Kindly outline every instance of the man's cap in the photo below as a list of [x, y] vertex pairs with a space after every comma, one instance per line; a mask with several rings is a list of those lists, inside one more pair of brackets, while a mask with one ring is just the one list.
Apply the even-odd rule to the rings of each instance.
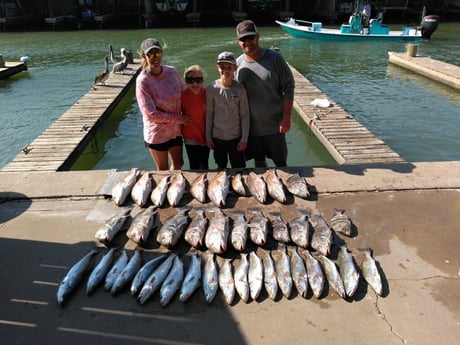
[[226, 51], [221, 53], [220, 53], [217, 58], [217, 63], [226, 62], [236, 65], [236, 60], [233, 53], [231, 52]]
[[160, 43], [157, 39], [151, 38], [147, 38], [141, 43], [140, 50], [145, 54], [147, 54], [151, 49], [155, 48], [161, 50], [162, 50], [161, 44]]
[[238, 24], [236, 28], [237, 36], [238, 39], [248, 36], [256, 35], [257, 34], [257, 30], [256, 26], [253, 21], [249, 20], [244, 20]]

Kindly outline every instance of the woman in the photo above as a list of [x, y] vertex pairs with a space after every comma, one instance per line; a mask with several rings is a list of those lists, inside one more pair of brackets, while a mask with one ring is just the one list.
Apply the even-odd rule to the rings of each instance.
[[[153, 38], [148, 38], [141, 43], [139, 54], [142, 60], [143, 69], [136, 80], [136, 96], [143, 118], [143, 133], [145, 145], [149, 150], [158, 170], [180, 170], [183, 164], [181, 127], [185, 123], [181, 113], [181, 93], [184, 87], [179, 74], [174, 67], [162, 64], [163, 49], [159, 41]], [[170, 159], [170, 166], [167, 164]]]

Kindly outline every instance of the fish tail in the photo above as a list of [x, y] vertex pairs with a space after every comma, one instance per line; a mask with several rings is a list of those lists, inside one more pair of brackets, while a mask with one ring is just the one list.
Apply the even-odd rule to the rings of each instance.
[[307, 217], [311, 217], [312, 215], [312, 211], [307, 209], [296, 209], [298, 213]]

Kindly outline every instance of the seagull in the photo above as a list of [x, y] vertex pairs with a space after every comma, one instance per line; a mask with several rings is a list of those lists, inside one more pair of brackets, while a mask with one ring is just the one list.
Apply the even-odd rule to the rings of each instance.
[[113, 65], [112, 73], [124, 73], [124, 71], [127, 66], [127, 61], [126, 50], [127, 49], [123, 48], [121, 50], [122, 61], [118, 62], [117, 63]]
[[108, 58], [109, 57], [105, 56], [104, 61], [105, 67], [104, 71], [100, 72], [95, 76], [94, 81], [94, 85], [93, 87], [99, 84], [105, 85], [105, 81], [109, 78], [110, 72], [109, 74]]
[[114, 66], [116, 63], [121, 61], [122, 59], [122, 57], [115, 56], [114, 53], [111, 43], [109, 46], [109, 52], [111, 61]]

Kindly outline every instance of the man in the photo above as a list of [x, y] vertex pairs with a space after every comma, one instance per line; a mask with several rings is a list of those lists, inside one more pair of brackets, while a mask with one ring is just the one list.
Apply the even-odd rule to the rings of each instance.
[[362, 13], [362, 23], [364, 28], [369, 28], [370, 19], [371, 15], [371, 6], [369, 2], [370, 1], [365, 1], [365, 4]]
[[291, 70], [280, 53], [270, 49], [265, 49], [259, 46], [259, 35], [255, 24], [248, 19], [239, 23], [236, 28], [238, 43], [243, 53], [237, 60], [238, 68], [236, 78], [246, 87], [250, 113], [250, 131], [246, 153], [246, 159], [254, 159], [256, 167], [267, 167], [266, 158], [270, 158], [278, 168], [287, 166], [287, 148], [285, 133], [290, 131], [295, 82]]

